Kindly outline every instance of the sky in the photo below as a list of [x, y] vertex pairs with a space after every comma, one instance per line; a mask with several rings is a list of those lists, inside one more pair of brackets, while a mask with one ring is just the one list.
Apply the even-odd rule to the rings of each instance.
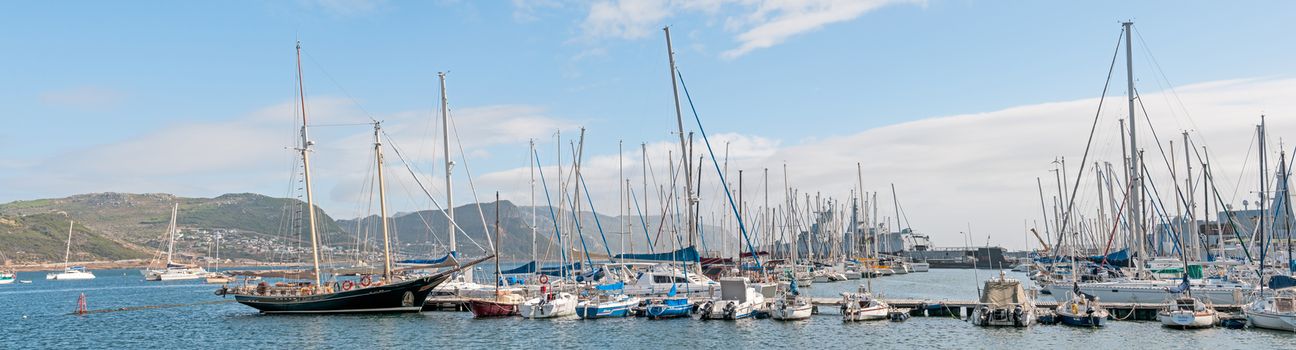
[[[530, 140], [535, 138], [548, 180], [556, 192], [557, 131], [561, 130], [564, 163], [572, 160], [571, 142], [586, 128], [582, 169], [599, 212], [619, 212], [619, 158], [630, 181], [642, 188], [641, 143], [648, 149], [656, 183], [665, 184], [667, 152], [679, 152], [663, 26], [669, 26], [680, 73], [730, 184], [744, 169], [747, 201], [763, 196], [762, 170], [770, 170], [771, 202], [782, 203], [783, 169], [796, 190], [845, 200], [856, 186], [879, 195], [879, 215], [895, 218], [892, 183], [909, 225], [944, 246], [963, 245], [964, 233], [1015, 249], [1035, 245], [1023, 228], [1043, 226], [1037, 176], [1049, 197], [1057, 195], [1053, 161], [1067, 159], [1068, 188], [1098, 160], [1121, 165], [1119, 120], [1126, 117], [1123, 51], [1108, 80], [1123, 20], [1133, 20], [1136, 88], [1141, 94], [1140, 148], [1158, 157], [1147, 166], [1170, 198], [1169, 141], [1179, 146], [1176, 169], [1183, 168], [1181, 132], [1187, 131], [1195, 147], [1207, 146], [1221, 190], [1233, 205], [1256, 196], [1259, 174], [1252, 137], [1261, 115], [1267, 115], [1270, 157], [1276, 162], [1280, 141], [1295, 127], [1296, 45], [1288, 38], [1296, 3], [1281, 1], [1090, 1], [1086, 2], [826, 0], [572, 1], [383, 1], [302, 0], [199, 2], [0, 2], [0, 174], [0, 202], [98, 192], [162, 192], [200, 198], [241, 191], [291, 197], [297, 94], [295, 42], [302, 41], [302, 72], [315, 149], [312, 161], [318, 203], [337, 218], [368, 215], [373, 132], [367, 121], [381, 120], [388, 139], [387, 168], [394, 211], [425, 210], [444, 204], [437, 72], [447, 72], [456, 205], [486, 199], [498, 190], [505, 199], [529, 204]], [[705, 160], [701, 197], [704, 220], [723, 223], [724, 199], [711, 160]], [[1097, 187], [1083, 181], [1076, 192], [1077, 212], [1097, 211]], [[1095, 114], [1099, 120], [1089, 157], [1083, 156]], [[440, 201], [433, 205], [419, 184]]]

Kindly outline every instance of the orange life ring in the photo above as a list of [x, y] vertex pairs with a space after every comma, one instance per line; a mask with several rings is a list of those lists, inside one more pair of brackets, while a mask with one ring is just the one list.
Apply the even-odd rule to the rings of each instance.
[[354, 282], [350, 281], [351, 280], [347, 280], [343, 282], [342, 282], [341, 286], [342, 290], [347, 291], [351, 290], [354, 286]]
[[541, 274], [539, 280], [541, 284], [548, 284], [549, 280], [547, 275]]
[[371, 285], [372, 281], [372, 279], [370, 275], [364, 275], [360, 280], [360, 285], [363, 287], [367, 287]]

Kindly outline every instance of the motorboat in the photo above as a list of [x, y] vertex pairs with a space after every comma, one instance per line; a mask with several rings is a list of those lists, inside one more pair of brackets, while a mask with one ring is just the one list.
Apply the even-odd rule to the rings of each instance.
[[719, 279], [720, 293], [699, 305], [698, 313], [703, 320], [735, 320], [754, 316], [765, 303], [765, 297], [749, 285], [750, 281], [745, 277], [727, 277]]
[[1033, 297], [1027, 294], [1020, 281], [1006, 277], [1004, 272], [1000, 271], [999, 278], [985, 281], [978, 303], [970, 315], [971, 322], [975, 325], [993, 327], [1027, 327], [1035, 321], [1035, 306]]

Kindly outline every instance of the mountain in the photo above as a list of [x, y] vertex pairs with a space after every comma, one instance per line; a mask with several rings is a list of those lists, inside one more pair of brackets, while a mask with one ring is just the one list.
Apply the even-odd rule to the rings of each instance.
[[[0, 213], [0, 244], [1, 249], [5, 257], [15, 262], [62, 262], [67, 248], [69, 218], [61, 213], [40, 213], [26, 216], [12, 216]], [[138, 247], [107, 236], [100, 231], [94, 230], [77, 221], [72, 227], [72, 245], [69, 255], [71, 261], [118, 260], [146, 258], [151, 255]]]
[[[62, 220], [63, 234], [55, 235], [59, 242], [66, 241], [66, 220], [71, 219], [86, 230], [87, 237], [118, 243], [118, 248], [107, 245], [87, 252], [86, 259], [115, 260], [127, 257], [148, 257], [157, 255], [157, 249], [163, 248], [172, 205], [179, 202], [178, 223], [182, 233], [175, 246], [184, 255], [196, 256], [205, 255], [213, 247], [212, 240], [217, 233], [227, 241], [221, 243], [222, 257], [242, 257], [263, 260], [284, 259], [283, 255], [300, 253], [300, 249], [283, 248], [300, 244], [309, 237], [300, 233], [300, 213], [305, 205], [297, 199], [275, 198], [252, 193], [228, 194], [213, 198], [187, 198], [164, 194], [95, 193], [70, 196], [65, 198], [16, 201], [0, 205], [0, 217], [5, 218], [5, 237], [0, 237], [0, 252], [19, 262], [62, 261], [61, 247], [56, 260], [48, 254], [44, 243], [33, 232], [43, 234], [54, 226], [54, 215]], [[326, 242], [353, 242], [331, 217], [316, 207], [322, 240]]]

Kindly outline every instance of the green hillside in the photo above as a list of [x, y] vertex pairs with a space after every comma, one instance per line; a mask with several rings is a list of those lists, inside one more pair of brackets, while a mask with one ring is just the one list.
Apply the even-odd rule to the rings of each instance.
[[[29, 262], [63, 262], [68, 234], [69, 218], [59, 213], [44, 213], [19, 217], [0, 214], [0, 251], [8, 258], [18, 263]], [[148, 258], [151, 254], [127, 246], [77, 222], [73, 227], [71, 257], [71, 261], [113, 260]]]

